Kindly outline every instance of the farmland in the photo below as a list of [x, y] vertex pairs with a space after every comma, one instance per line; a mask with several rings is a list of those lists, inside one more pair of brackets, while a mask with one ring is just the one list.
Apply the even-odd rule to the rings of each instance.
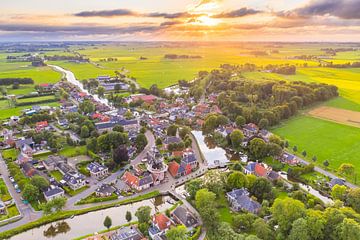
[[326, 159], [330, 163], [329, 168], [335, 170], [344, 162], [351, 163], [355, 166], [357, 173], [360, 173], [360, 162], [358, 161], [360, 158], [360, 129], [355, 127], [348, 126], [328, 121], [314, 118], [302, 115], [294, 118], [286, 122], [277, 128], [273, 130], [274, 133], [289, 140], [290, 148], [297, 145], [299, 155], [304, 149], [307, 153], [307, 160], [311, 161], [312, 157], [316, 156], [318, 160], [314, 163], [323, 167], [323, 163]]

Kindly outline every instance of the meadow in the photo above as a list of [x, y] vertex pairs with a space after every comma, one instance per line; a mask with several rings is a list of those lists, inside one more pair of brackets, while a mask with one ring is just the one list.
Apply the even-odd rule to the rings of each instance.
[[300, 115], [285, 122], [278, 127], [272, 130], [272, 132], [288, 140], [290, 145], [289, 149], [292, 149], [296, 145], [298, 149], [297, 154], [301, 155], [301, 152], [305, 150], [308, 154], [305, 158], [311, 162], [312, 157], [316, 156], [318, 160], [314, 163], [322, 167], [325, 160], [328, 160], [330, 164], [329, 168], [335, 171], [343, 163], [352, 163], [355, 167], [357, 173], [360, 173], [360, 150], [360, 128], [353, 127], [311, 117], [304, 115]]

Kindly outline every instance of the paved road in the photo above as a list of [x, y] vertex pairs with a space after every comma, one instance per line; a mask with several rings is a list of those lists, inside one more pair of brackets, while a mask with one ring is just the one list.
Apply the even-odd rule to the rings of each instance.
[[8, 171], [7, 166], [0, 152], [0, 172], [9, 191], [14, 200], [17, 207], [22, 217], [19, 221], [5, 225], [1, 227], [0, 228], [0, 232], [13, 228], [17, 227], [40, 217], [41, 217], [42, 213], [40, 212], [36, 212], [32, 209], [30, 205], [25, 205], [21, 200], [21, 193], [17, 193], [14, 187], [9, 178], [10, 173]]
[[[315, 166], [314, 169], [316, 171], [332, 179], [335, 178], [340, 178], [334, 174], [323, 169], [319, 167]], [[346, 180], [345, 184], [347, 187], [352, 188], [357, 188], [360, 186], [358, 186], [347, 181]], [[309, 165], [311, 163], [299, 157], [298, 158], [300, 162], [301, 163], [305, 165]], [[289, 154], [291, 154], [290, 152]]]
[[[130, 166], [130, 164], [127, 165], [127, 166], [106, 178], [100, 181], [96, 184], [92, 184], [89, 188], [82, 192], [72, 197], [68, 198], [67, 205], [65, 209], [74, 209], [74, 204], [81, 199], [91, 194], [100, 186], [104, 183], [110, 183], [116, 181], [117, 178], [123, 174], [126, 169]], [[131, 165], [134, 165], [136, 163], [140, 162], [145, 156], [148, 151], [154, 146], [155, 146], [155, 139], [152, 133], [153, 132], [147, 131], [145, 135], [148, 141], [148, 143], [144, 149], [135, 159], [131, 161]]]

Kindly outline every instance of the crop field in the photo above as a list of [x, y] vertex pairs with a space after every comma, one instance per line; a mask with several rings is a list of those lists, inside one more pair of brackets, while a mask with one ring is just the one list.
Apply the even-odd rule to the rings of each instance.
[[296, 145], [298, 149], [297, 153], [301, 153], [304, 149], [307, 153], [306, 159], [310, 161], [313, 156], [317, 156], [318, 161], [314, 163], [323, 167], [322, 163], [326, 160], [330, 162], [329, 168], [335, 170], [344, 162], [353, 164], [356, 168], [356, 172], [360, 174], [360, 128], [353, 127], [340, 124], [324, 120], [302, 115], [291, 119], [272, 131], [274, 133], [288, 140], [291, 148]]
[[310, 115], [314, 117], [332, 121], [342, 124], [348, 125], [356, 127], [360, 127], [360, 112], [347, 110], [336, 108], [326, 106], [322, 106], [309, 111], [309, 115]]

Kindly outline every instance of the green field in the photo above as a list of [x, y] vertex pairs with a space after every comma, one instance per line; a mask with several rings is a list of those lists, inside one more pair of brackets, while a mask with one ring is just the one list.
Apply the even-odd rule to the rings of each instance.
[[0, 180], [0, 200], [4, 202], [11, 200], [12, 198], [3, 179], [1, 177]]
[[272, 131], [274, 133], [288, 140], [291, 148], [295, 145], [297, 146], [299, 155], [304, 149], [307, 153], [306, 159], [310, 161], [313, 156], [317, 156], [317, 161], [315, 164], [325, 167], [321, 164], [326, 160], [330, 162], [329, 168], [335, 170], [343, 163], [352, 163], [355, 167], [357, 173], [360, 173], [360, 128], [343, 125], [331, 122], [302, 115], [291, 119]]

